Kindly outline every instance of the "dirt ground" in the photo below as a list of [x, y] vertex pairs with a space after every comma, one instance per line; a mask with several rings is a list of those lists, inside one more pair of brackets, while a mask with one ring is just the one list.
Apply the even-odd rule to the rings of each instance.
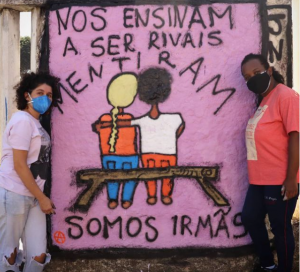
[[[207, 257], [187, 257], [173, 256], [166, 258], [147, 258], [143, 259], [123, 258], [104, 258], [93, 259], [83, 258], [63, 258], [54, 255], [50, 264], [46, 267], [45, 272], [67, 272], [72, 271], [77, 272], [252, 272], [256, 270], [255, 265], [258, 260], [254, 253], [251, 253], [246, 256], [239, 256], [223, 257], [218, 255]], [[295, 250], [295, 254], [293, 272], [299, 272], [299, 216], [293, 218], [293, 226], [296, 243]]]

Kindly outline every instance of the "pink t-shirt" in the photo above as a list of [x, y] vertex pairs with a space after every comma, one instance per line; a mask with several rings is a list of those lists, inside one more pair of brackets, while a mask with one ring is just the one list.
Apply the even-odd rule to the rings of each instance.
[[49, 162], [50, 138], [47, 132], [42, 127], [39, 121], [28, 113], [23, 111], [19, 111], [14, 114], [7, 125], [3, 135], [3, 140], [2, 142], [3, 146], [0, 170], [0, 186], [10, 191], [20, 194], [20, 195], [33, 196], [27, 189], [14, 169], [13, 156], [13, 149], [24, 150], [28, 151], [27, 164], [31, 171], [40, 189], [43, 191], [48, 169]]
[[[289, 138], [288, 134], [293, 131], [299, 131], [299, 94], [293, 90], [282, 84], [278, 84], [262, 101], [259, 107], [252, 118], [248, 122], [246, 133], [247, 156], [248, 164], [249, 180], [250, 184], [263, 185], [282, 185], [287, 173], [288, 159], [288, 142]], [[299, 171], [297, 179], [299, 183]]]

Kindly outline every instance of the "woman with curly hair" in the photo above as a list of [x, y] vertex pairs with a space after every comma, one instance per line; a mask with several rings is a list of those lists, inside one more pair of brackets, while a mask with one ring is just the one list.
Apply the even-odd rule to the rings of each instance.
[[18, 267], [23, 259], [19, 258], [22, 254], [18, 251], [19, 239], [22, 239], [25, 255], [25, 261], [24, 272], [40, 272], [50, 260], [50, 256], [46, 251], [46, 218], [45, 214], [55, 214], [55, 207], [51, 200], [43, 193], [45, 183], [49, 164], [50, 138], [48, 134], [42, 126], [39, 121], [40, 116], [47, 112], [53, 103], [58, 97], [57, 78], [45, 73], [28, 73], [23, 76], [19, 84], [15, 87], [16, 91], [16, 99], [17, 107], [20, 111], [15, 113], [7, 125], [3, 137], [3, 146], [0, 170], [0, 271], [19, 271]]

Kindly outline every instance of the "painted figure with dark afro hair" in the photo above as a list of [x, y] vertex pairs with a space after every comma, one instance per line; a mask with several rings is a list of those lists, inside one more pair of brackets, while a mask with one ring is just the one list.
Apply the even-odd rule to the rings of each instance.
[[[138, 96], [140, 100], [150, 105], [151, 109], [146, 115], [131, 121], [131, 125], [135, 125], [139, 126], [140, 132], [141, 159], [144, 168], [157, 168], [175, 166], [177, 165], [177, 140], [184, 130], [184, 121], [179, 113], [161, 113], [159, 110], [159, 103], [165, 102], [169, 97], [171, 93], [172, 76], [166, 69], [153, 67], [143, 71], [139, 76], [138, 83]], [[167, 178], [162, 179], [161, 192], [161, 200], [163, 204], [168, 205], [172, 204], [172, 195], [174, 184], [174, 179]], [[146, 181], [147, 193], [148, 194], [147, 201], [148, 204], [153, 205], [157, 202], [157, 180], [152, 180], [150, 181]]]

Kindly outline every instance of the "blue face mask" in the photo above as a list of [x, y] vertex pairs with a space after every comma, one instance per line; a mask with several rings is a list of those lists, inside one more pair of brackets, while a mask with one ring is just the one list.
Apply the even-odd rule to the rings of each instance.
[[31, 97], [29, 93], [29, 96], [31, 100], [31, 101], [27, 103], [32, 103], [33, 105], [33, 109], [38, 112], [38, 113], [43, 114], [48, 110], [52, 102], [49, 98], [49, 97], [45, 95], [34, 98]]

